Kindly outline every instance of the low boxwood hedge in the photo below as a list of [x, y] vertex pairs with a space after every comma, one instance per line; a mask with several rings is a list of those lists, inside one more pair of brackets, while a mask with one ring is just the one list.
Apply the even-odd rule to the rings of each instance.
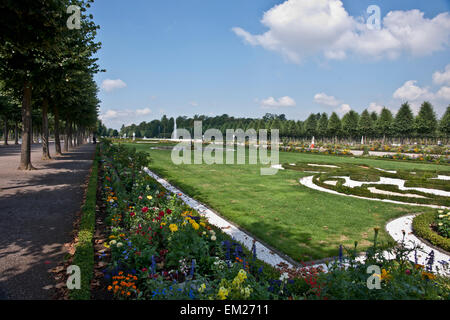
[[413, 220], [413, 232], [418, 236], [428, 241], [432, 244], [446, 251], [450, 252], [450, 238], [446, 238], [440, 235], [431, 229], [430, 226], [435, 220], [437, 216], [437, 212], [429, 212], [416, 216]]

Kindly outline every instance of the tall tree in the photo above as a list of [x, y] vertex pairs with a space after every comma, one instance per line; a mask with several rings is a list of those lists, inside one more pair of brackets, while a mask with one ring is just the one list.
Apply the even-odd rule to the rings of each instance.
[[331, 137], [334, 137], [336, 144], [337, 136], [338, 138], [341, 134], [342, 130], [342, 126], [341, 121], [338, 115], [337, 115], [334, 111], [330, 117], [328, 124], [328, 131]]
[[322, 113], [317, 125], [317, 132], [318, 134], [322, 139], [328, 136], [328, 116], [326, 113]]
[[441, 119], [439, 123], [439, 131], [444, 137], [448, 139], [450, 136], [450, 104], [447, 108], [445, 113]]
[[22, 136], [21, 157], [19, 169], [24, 170], [34, 169], [31, 163], [31, 102], [33, 84], [39, 83], [38, 75], [45, 61], [41, 58], [50, 53], [57, 54], [61, 31], [65, 27], [65, 18], [64, 14], [67, 8], [67, 1], [57, 0], [35, 0], [31, 1], [23, 0], [9, 0], [1, 2], [0, 7], [0, 48], [0, 78], [7, 79], [7, 86], [15, 89], [17, 96], [22, 96]]
[[317, 119], [315, 114], [311, 114], [306, 120], [304, 124], [304, 128], [306, 137], [311, 138], [317, 135]]
[[386, 137], [390, 137], [392, 135], [393, 129], [393, 116], [391, 111], [385, 107], [384, 106], [379, 116], [375, 126], [376, 132], [381, 136], [383, 136], [383, 144], [385, 143]]
[[374, 131], [374, 127], [373, 122], [371, 116], [367, 110], [367, 109], [363, 111], [359, 120], [358, 127], [359, 133], [366, 138], [369, 136], [369, 137], [373, 136]]
[[406, 101], [401, 107], [395, 116], [394, 123], [393, 127], [395, 135], [401, 138], [401, 143], [403, 143], [404, 139], [411, 136], [413, 132], [414, 128], [414, 116], [408, 103]]
[[342, 120], [342, 130], [344, 135], [350, 138], [354, 138], [358, 136], [359, 134], [358, 127], [359, 117], [358, 113], [352, 110], [349, 111], [349, 112], [345, 114]]
[[419, 136], [420, 137], [427, 139], [434, 136], [436, 132], [437, 126], [437, 122], [436, 115], [434, 111], [433, 107], [430, 102], [425, 101], [422, 105], [420, 110], [414, 122], [414, 128]]

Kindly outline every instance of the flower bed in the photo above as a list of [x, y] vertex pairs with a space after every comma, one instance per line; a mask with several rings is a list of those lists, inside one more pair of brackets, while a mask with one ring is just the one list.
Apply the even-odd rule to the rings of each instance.
[[[110, 283], [106, 289], [117, 299], [199, 299], [203, 300], [216, 299], [248, 299], [252, 300], [271, 299], [318, 299], [339, 298], [344, 293], [339, 290], [329, 291], [332, 286], [338, 285], [345, 291], [344, 278], [331, 278], [319, 268], [308, 267], [292, 270], [282, 266], [273, 268], [258, 260], [254, 250], [248, 251], [220, 230], [209, 224], [205, 218], [185, 205], [177, 195], [171, 195], [160, 185], [141, 170], [148, 160], [145, 156], [127, 148], [106, 143], [104, 149], [105, 158], [102, 163], [105, 175], [103, 190], [107, 208], [108, 217], [106, 222], [109, 226], [110, 234], [104, 249], [99, 254], [110, 260], [104, 272]], [[421, 298], [442, 298], [442, 286], [433, 286], [434, 276], [430, 272], [430, 279], [425, 280], [419, 271], [415, 272], [411, 266], [411, 281], [425, 291]], [[364, 269], [364, 264], [355, 263], [355, 267], [351, 267], [352, 274], [343, 273], [353, 276], [358, 290], [368, 293], [366, 285], [367, 274]], [[369, 296], [373, 298], [395, 298], [395, 286], [402, 285], [393, 280], [384, 280], [382, 286], [392, 291], [392, 296], [384, 296], [380, 293]], [[396, 265], [389, 262], [383, 262], [386, 269], [395, 277], [398, 271]], [[411, 294], [411, 299], [418, 296]]]
[[450, 253], [450, 238], [448, 237], [449, 233], [450, 219], [450, 213], [444, 214], [444, 211], [440, 210], [422, 214], [415, 217], [413, 221], [413, 229], [415, 234], [420, 237], [428, 241], [432, 244]]

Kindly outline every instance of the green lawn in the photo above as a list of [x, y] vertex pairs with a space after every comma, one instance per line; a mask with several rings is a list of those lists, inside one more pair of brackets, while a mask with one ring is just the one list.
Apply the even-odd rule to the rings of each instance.
[[[159, 174], [191, 196], [209, 205], [225, 217], [265, 242], [299, 261], [308, 261], [337, 255], [339, 245], [353, 246], [354, 241], [358, 241], [360, 250], [367, 248], [373, 236], [373, 227], [381, 227], [380, 236], [385, 242], [389, 239], [384, 227], [388, 220], [410, 213], [429, 211], [431, 209], [363, 200], [320, 192], [301, 186], [298, 181], [305, 173], [292, 170], [281, 170], [274, 176], [260, 176], [260, 165], [176, 165], [171, 162], [171, 150], [150, 150], [150, 145], [134, 145], [137, 149], [150, 152], [153, 161], [148, 167]], [[280, 152], [280, 163], [310, 162], [315, 163], [359, 163], [390, 170], [401, 169], [411, 169], [448, 170], [449, 166], [429, 164], [423, 164], [384, 160], [364, 159], [296, 153]]]

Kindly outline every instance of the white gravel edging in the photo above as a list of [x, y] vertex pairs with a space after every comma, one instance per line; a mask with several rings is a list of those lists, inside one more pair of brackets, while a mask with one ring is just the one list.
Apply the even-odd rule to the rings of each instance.
[[177, 189], [164, 179], [160, 177], [147, 168], [143, 170], [169, 191], [175, 194], [181, 194], [180, 199], [193, 209], [197, 211], [201, 215], [207, 218], [209, 223], [217, 227], [250, 250], [252, 249], [253, 243], [255, 240], [256, 254], [257, 258], [275, 267], [282, 263], [286, 264], [291, 268], [295, 268], [292, 264], [252, 237], [239, 229], [215, 213], [210, 209], [201, 203], [184, 194], [181, 190]]
[[[446, 254], [431, 247], [426, 244], [414, 235], [413, 232], [412, 226], [415, 215], [409, 215], [394, 220], [390, 222], [386, 225], [386, 230], [396, 242], [401, 242], [403, 238], [403, 230], [405, 233], [405, 237], [404, 239], [407, 247], [411, 248], [415, 245], [419, 245], [422, 250], [417, 252], [417, 260], [419, 264], [426, 265], [426, 259], [431, 251], [434, 251], [434, 256], [433, 271], [436, 272], [436, 268], [443, 269], [440, 262], [444, 261], [450, 264], [450, 255]], [[443, 275], [450, 276], [450, 269], [446, 272], [442, 270], [437, 271], [437, 272]], [[415, 254], [411, 253], [408, 257], [411, 261], [415, 261]]]

